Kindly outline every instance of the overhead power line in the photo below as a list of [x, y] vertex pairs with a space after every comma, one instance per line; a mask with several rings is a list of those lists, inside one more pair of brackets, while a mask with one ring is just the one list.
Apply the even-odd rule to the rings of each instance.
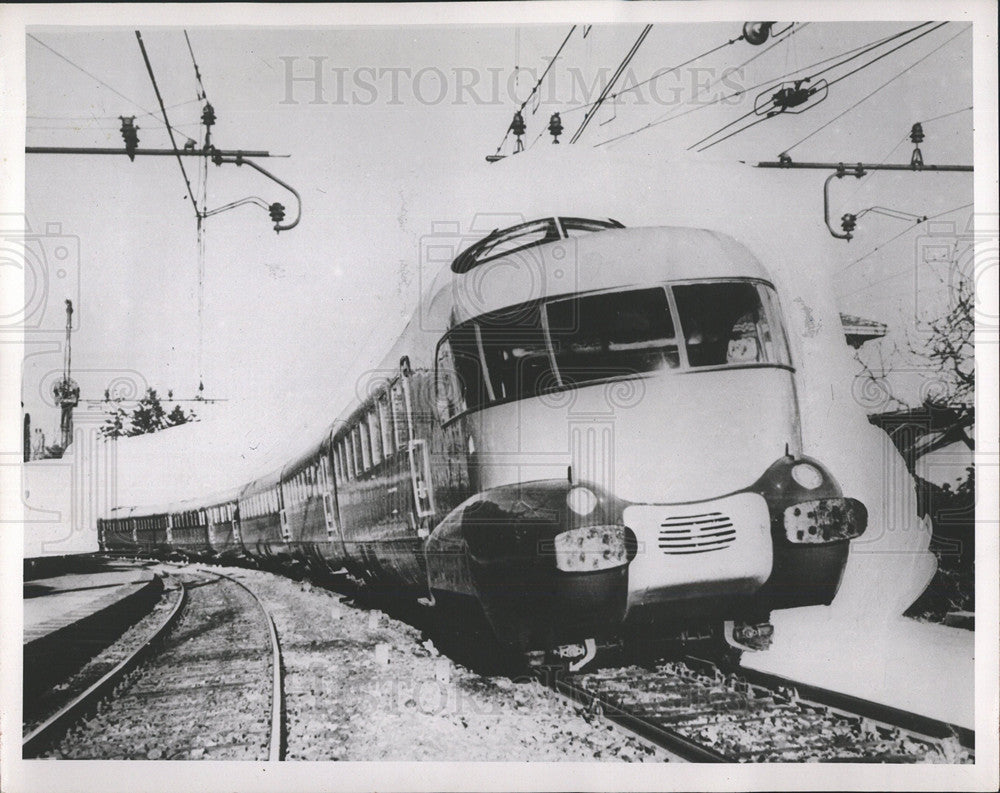
[[198, 85], [198, 100], [203, 100], [208, 99], [203, 85], [202, 78], [186, 28], [184, 31], [184, 35], [193, 65], [196, 78]]
[[[786, 107], [780, 104], [779, 95], [775, 94], [771, 99], [772, 109], [762, 113], [763, 108], [755, 107], [750, 111], [716, 130], [687, 148], [693, 148], [707, 141], [751, 115], [760, 115], [758, 119], [747, 124], [740, 128], [697, 149], [698, 152], [702, 152], [751, 128], [762, 122], [782, 114]], [[829, 88], [847, 78], [871, 66], [875, 63], [942, 27], [949, 23], [943, 22], [917, 34], [911, 38], [879, 55], [867, 62], [838, 77], [828, 81], [824, 80], [809, 89], [801, 88], [807, 98], [812, 96], [822, 87], [824, 99]], [[866, 50], [809, 76], [795, 81], [797, 93], [802, 84], [812, 81], [817, 77], [849, 61], [866, 54], [870, 50]], [[888, 39], [886, 43], [926, 25], [931, 23], [925, 23], [909, 29]]]
[[135, 34], [141, 50], [143, 58], [157, 98], [170, 139], [172, 148], [179, 164], [186, 187], [197, 218], [201, 221], [201, 213], [174, 137], [169, 122], [166, 111], [144, 43], [140, 31], [136, 30]]
[[[669, 111], [666, 115], [652, 121], [643, 126], [611, 138], [595, 143], [596, 148], [637, 134], [702, 108], [717, 103], [720, 99], [703, 105], [699, 105], [681, 112]], [[807, 21], [796, 27], [733, 68], [733, 71], [738, 71], [764, 55], [810, 25]], [[692, 102], [699, 96], [721, 82], [721, 76], [692, 95], [688, 102]]]
[[[575, 30], [577, 26], [573, 25], [560, 45], [552, 59], [549, 62], [542, 74], [536, 82], [526, 99], [521, 104], [517, 112], [519, 113], [524, 110], [527, 105], [538, 90], [547, 75], [558, 58]], [[509, 135], [513, 125], [507, 127], [503, 137], [496, 150], [496, 155], [498, 155]]]
[[[787, 153], [829, 126], [840, 118], [853, 110], [931, 56], [971, 28], [969, 25], [930, 51], [913, 63], [903, 67], [899, 72], [865, 95], [849, 107], [832, 118], [790, 146], [784, 149], [784, 153]], [[936, 120], [952, 114], [949, 113], [931, 120]], [[952, 112], [963, 112], [960, 110]]]
[[[605, 100], [613, 101], [623, 95], [638, 89], [695, 62], [744, 39], [742, 35], [736, 38], [726, 41], [666, 70], [658, 71], [650, 77], [646, 79], [608, 95]], [[596, 103], [595, 101], [573, 107], [561, 112], [563, 116], [584, 109], [593, 107]]]
[[97, 76], [33, 35], [28, 32], [27, 37], [51, 52], [59, 58], [123, 99], [142, 110], [146, 116], [157, 116], [156, 111], [151, 111], [133, 99], [125, 95], [109, 84]]
[[[877, 245], [867, 253], [844, 266], [840, 272], [844, 272], [872, 256], [877, 252], [911, 231], [919, 225], [925, 222], [930, 221], [955, 212], [972, 207], [974, 204], [970, 202], [938, 213], [930, 216], [925, 216], [913, 221], [912, 224], [895, 235]], [[868, 286], [873, 286], [880, 282], [873, 283]]]
[[617, 69], [593, 105], [592, 109], [588, 111], [579, 127], [570, 140], [571, 144], [576, 143], [607, 97], [614, 86], [636, 54], [650, 32], [652, 25], [648, 24], [644, 28], [631, 48], [619, 65]]

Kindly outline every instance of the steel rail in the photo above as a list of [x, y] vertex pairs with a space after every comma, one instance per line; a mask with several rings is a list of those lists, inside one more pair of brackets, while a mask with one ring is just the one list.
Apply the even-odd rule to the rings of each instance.
[[146, 659], [156, 646], [175, 626], [187, 602], [187, 591], [182, 581], [178, 580], [180, 596], [170, 613], [150, 636], [132, 653], [79, 695], [22, 739], [22, 757], [37, 756], [47, 749], [73, 725], [85, 717], [99, 702], [112, 693], [116, 685], [130, 672]]
[[676, 731], [648, 720], [612, 703], [589, 690], [560, 677], [558, 671], [554, 674], [548, 674], [544, 671], [538, 671], [541, 682], [564, 696], [590, 709], [600, 708], [600, 712], [610, 720], [690, 762], [709, 763], [725, 763], [734, 762], [731, 758], [687, 738]]
[[[769, 689], [785, 688], [795, 690], [799, 700], [870, 719], [912, 733], [917, 736], [934, 740], [941, 740], [954, 737], [965, 749], [975, 750], [975, 731], [937, 719], [851, 695], [800, 682], [777, 675], [743, 667], [728, 670], [749, 683]], [[709, 662], [693, 657], [691, 660], [703, 664]]]
[[[706, 667], [734, 680], [734, 685], [745, 684], [774, 693], [792, 691], [792, 702], [815, 707], [850, 718], [859, 718], [912, 735], [914, 739], [940, 747], [943, 741], [954, 740], [971, 754], [975, 747], [975, 734], [973, 730], [854, 696], [813, 686], [772, 674], [716, 662], [695, 656], [688, 656], [682, 662], [694, 671], [705, 673]], [[562, 670], [549, 667], [537, 670], [537, 676], [544, 685], [591, 710], [599, 712], [620, 726], [691, 762], [740, 762], [741, 754], [727, 755], [685, 736], [667, 724], [631, 711], [627, 705], [616, 704], [598, 693], [561, 676]]]
[[282, 655], [275, 625], [270, 613], [258, 595], [244, 583], [238, 579], [220, 572], [202, 569], [201, 571], [227, 580], [241, 587], [253, 598], [261, 610], [268, 628], [272, 653], [272, 667], [271, 722], [268, 761], [280, 761], [284, 759], [286, 744], [282, 674]]

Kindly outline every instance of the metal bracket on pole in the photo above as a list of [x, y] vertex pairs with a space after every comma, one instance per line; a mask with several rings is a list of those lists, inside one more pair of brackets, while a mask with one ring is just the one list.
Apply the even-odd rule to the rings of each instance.
[[[276, 222], [273, 229], [277, 232], [286, 231], [295, 227], [300, 222], [302, 211], [302, 204], [300, 195], [295, 189], [251, 160], [244, 158], [241, 153], [237, 153], [235, 157], [231, 158], [219, 155], [213, 156], [212, 160], [215, 165], [234, 164], [238, 166], [248, 165], [287, 190], [295, 197], [297, 204], [297, 212], [294, 220], [289, 223]], [[252, 202], [252, 199], [245, 199], [235, 204]]]
[[852, 175], [857, 178], [861, 178], [866, 173], [863, 166], [860, 162], [855, 166], [845, 166], [840, 162], [836, 171], [827, 178], [824, 183], [824, 220], [829, 231], [833, 237], [850, 241], [853, 236], [849, 230], [840, 233], [833, 228], [830, 221], [829, 210], [829, 185], [833, 179], [840, 179], [848, 175]]

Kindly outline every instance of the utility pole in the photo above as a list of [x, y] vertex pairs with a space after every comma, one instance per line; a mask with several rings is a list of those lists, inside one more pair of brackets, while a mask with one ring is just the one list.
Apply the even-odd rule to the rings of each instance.
[[64, 360], [63, 376], [53, 387], [53, 395], [61, 410], [60, 430], [61, 434], [61, 446], [64, 451], [72, 443], [73, 429], [73, 408], [79, 404], [80, 390], [79, 386], [71, 377], [71, 340], [73, 307], [71, 301], [66, 299], [66, 342]]

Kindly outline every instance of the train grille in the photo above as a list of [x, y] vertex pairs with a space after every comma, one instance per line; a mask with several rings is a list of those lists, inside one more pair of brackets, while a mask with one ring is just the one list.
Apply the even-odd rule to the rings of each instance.
[[672, 555], [698, 554], [722, 549], [733, 543], [736, 537], [736, 531], [729, 516], [720, 512], [670, 516], [660, 521], [657, 542], [662, 553]]

